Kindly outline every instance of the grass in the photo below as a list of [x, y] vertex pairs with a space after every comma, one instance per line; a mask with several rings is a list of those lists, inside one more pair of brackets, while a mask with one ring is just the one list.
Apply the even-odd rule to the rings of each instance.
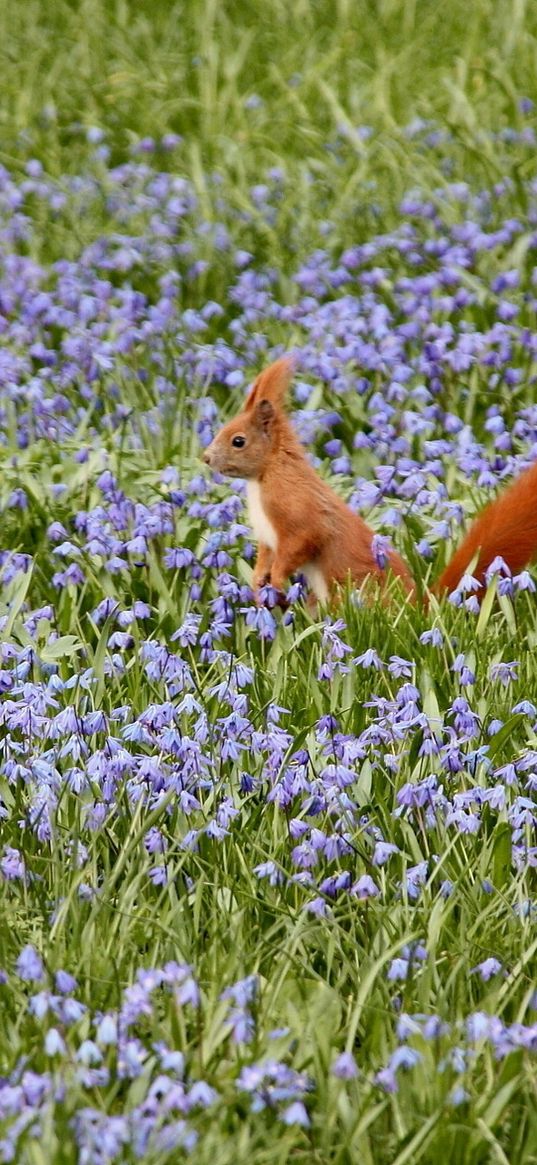
[[[442, 416], [462, 417], [493, 476], [506, 466], [489, 424], [491, 404], [517, 434], [512, 455], [530, 453], [535, 362], [522, 334], [533, 331], [535, 116], [519, 100], [536, 99], [537, 16], [530, 4], [402, 2], [225, 4], [6, 1], [0, 11], [3, 88], [0, 158], [11, 178], [1, 189], [4, 356], [1, 387], [2, 649], [1, 843], [17, 850], [25, 871], [0, 877], [3, 1029], [0, 1039], [0, 1160], [71, 1165], [175, 1162], [188, 1152], [196, 1163], [420, 1165], [531, 1165], [537, 1161], [535, 1034], [535, 964], [534, 789], [536, 596], [486, 598], [478, 617], [444, 603], [429, 610], [343, 603], [339, 633], [297, 607], [291, 625], [278, 617], [275, 639], [264, 639], [244, 614], [252, 559], [235, 482], [199, 484], [199, 451], [204, 429], [237, 407], [244, 389], [213, 370], [230, 350], [246, 378], [276, 348], [304, 347], [313, 391], [299, 417], [325, 476], [335, 476], [326, 438], [339, 440], [349, 460], [335, 484], [348, 497], [382, 465], [431, 459], [425, 444], [446, 437]], [[386, 439], [373, 402], [388, 391], [392, 367], [369, 367], [364, 393], [345, 391], [332, 374], [357, 375], [334, 318], [284, 316], [304, 295], [294, 276], [320, 247], [332, 272], [345, 251], [401, 226], [400, 198], [415, 189], [438, 210], [438, 221], [415, 216], [417, 250], [481, 212], [489, 230], [519, 218], [522, 232], [479, 256], [460, 278], [472, 298], [462, 309], [431, 308], [435, 322], [484, 333], [497, 323], [502, 294], [491, 286], [499, 270], [518, 272], [516, 329], [498, 363], [445, 372], [430, 433], [405, 428], [408, 399], [394, 397], [393, 433]], [[396, 489], [370, 510], [377, 527], [390, 503], [404, 519], [395, 537], [420, 577], [426, 568], [414, 544], [430, 536], [436, 576], [452, 535], [434, 533], [444, 501], [434, 493], [422, 503]], [[491, 484], [465, 465], [454, 437], [440, 471], [428, 470], [424, 489], [444, 480], [448, 496], [473, 512]], [[386, 269], [372, 296], [393, 311], [389, 335], [420, 312], [405, 312], [399, 281], [413, 274], [412, 261], [392, 243], [370, 262]], [[248, 251], [266, 301], [247, 318], [248, 292], [237, 290], [238, 249]], [[105, 598], [150, 609], [127, 626], [133, 642], [114, 644], [115, 617], [97, 609]], [[150, 185], [155, 172], [187, 183], [173, 194], [191, 201], [176, 227], [167, 199]], [[334, 894], [322, 881], [335, 874], [374, 881], [379, 895]], [[108, 572], [87, 528], [121, 541], [122, 570]], [[434, 375], [420, 370], [422, 332], [405, 349], [413, 387]], [[407, 810], [398, 795], [430, 779], [437, 798]], [[156, 321], [171, 268], [177, 276], [170, 322]], [[171, 545], [192, 552], [201, 570], [168, 565]], [[32, 978], [17, 961], [29, 943], [44, 961]], [[491, 204], [462, 205], [452, 191], [461, 181]], [[311, 299], [337, 305], [340, 287], [328, 277]], [[229, 625], [211, 655], [201, 641], [221, 619]], [[222, 309], [200, 329], [191, 316], [210, 301]], [[227, 612], [215, 603], [224, 570], [231, 575]], [[174, 737], [159, 722], [155, 707], [173, 706]], [[497, 679], [496, 664], [517, 660], [516, 678]], [[53, 581], [70, 563], [82, 566], [77, 582]], [[390, 1079], [378, 1079], [401, 1048], [405, 1057]], [[64, 993], [53, 978], [62, 969], [78, 984]], [[491, 958], [501, 967], [487, 979], [473, 969]], [[367, 319], [366, 334], [380, 351], [384, 336]], [[380, 841], [397, 847], [382, 865], [375, 854]], [[336, 1068], [343, 1053], [352, 1055], [357, 1075]], [[194, 614], [195, 634], [171, 638]], [[147, 546], [124, 548], [140, 526]], [[230, 561], [211, 559], [213, 535]], [[460, 654], [475, 682], [461, 683]], [[117, 262], [117, 249], [147, 246]], [[325, 347], [331, 375], [315, 363]], [[374, 647], [383, 667], [362, 659]], [[145, 297], [138, 316], [130, 292]], [[151, 987], [139, 975], [156, 967]]]

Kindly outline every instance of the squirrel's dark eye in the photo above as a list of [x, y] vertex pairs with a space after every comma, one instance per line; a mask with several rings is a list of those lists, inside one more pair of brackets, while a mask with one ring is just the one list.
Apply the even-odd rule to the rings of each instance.
[[238, 435], [232, 439], [232, 446], [236, 448], [240, 448], [244, 447], [245, 443], [245, 437]]

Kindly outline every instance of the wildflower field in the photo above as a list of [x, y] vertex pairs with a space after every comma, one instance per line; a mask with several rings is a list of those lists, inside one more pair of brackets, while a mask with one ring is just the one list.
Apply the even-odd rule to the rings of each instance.
[[254, 549], [245, 516], [243, 482], [213, 478], [199, 458], [220, 423], [240, 407], [253, 376], [283, 352], [296, 352], [298, 369], [291, 402], [294, 421], [320, 472], [410, 563], [420, 588], [437, 577], [473, 513], [537, 456], [537, 11], [522, 0], [431, 3], [426, 0], [267, 0], [266, 4], [160, 0], [6, 0], [0, 10], [3, 79], [0, 123], [0, 1161], [26, 1165], [160, 1165], [189, 1159], [199, 1165], [440, 1165], [534, 1165], [537, 1161], [537, 843], [537, 597], [534, 571], [510, 578], [497, 563], [481, 605], [470, 576], [440, 605], [364, 605], [350, 592], [340, 607], [309, 615], [295, 579], [287, 612], [254, 605], [250, 584]]

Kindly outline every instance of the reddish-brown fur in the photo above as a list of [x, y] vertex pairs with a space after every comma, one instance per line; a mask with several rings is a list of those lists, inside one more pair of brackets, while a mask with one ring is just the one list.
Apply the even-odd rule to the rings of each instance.
[[[307, 566], [320, 572], [328, 593], [338, 584], [350, 579], [359, 586], [370, 577], [382, 584], [387, 576], [375, 560], [372, 550], [373, 532], [314, 471], [284, 411], [283, 402], [294, 368], [292, 360], [282, 357], [258, 376], [241, 412], [221, 429], [203, 456], [207, 463], [217, 470], [258, 483], [262, 510], [276, 543], [272, 548], [261, 538], [254, 575], [255, 594], [268, 581], [280, 592], [289, 576]], [[515, 574], [537, 555], [537, 464], [515, 481], [498, 499], [486, 507], [434, 587], [434, 592], [453, 591], [476, 555], [478, 564], [471, 569], [481, 582], [488, 564], [500, 554]], [[414, 595], [414, 584], [408, 566], [394, 550], [388, 556], [390, 571], [400, 579], [408, 596]], [[240, 448], [233, 446], [233, 439], [244, 442]]]
[[[496, 556], [501, 556], [514, 574], [518, 573], [537, 556], [537, 463], [523, 473], [495, 500], [487, 505], [472, 525], [461, 545], [434, 586], [435, 592], [453, 591], [469, 567], [473, 576], [483, 583], [486, 570]], [[471, 566], [475, 557], [477, 563]]]

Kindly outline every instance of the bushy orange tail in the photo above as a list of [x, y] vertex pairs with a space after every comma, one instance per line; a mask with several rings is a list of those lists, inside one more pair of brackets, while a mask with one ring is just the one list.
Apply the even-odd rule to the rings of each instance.
[[496, 500], [488, 504], [471, 527], [461, 545], [432, 589], [437, 593], [454, 591], [477, 554], [477, 561], [471, 570], [473, 576], [483, 583], [486, 570], [496, 556], [502, 556], [513, 574], [517, 574], [537, 556], [537, 462], [511, 484]]

